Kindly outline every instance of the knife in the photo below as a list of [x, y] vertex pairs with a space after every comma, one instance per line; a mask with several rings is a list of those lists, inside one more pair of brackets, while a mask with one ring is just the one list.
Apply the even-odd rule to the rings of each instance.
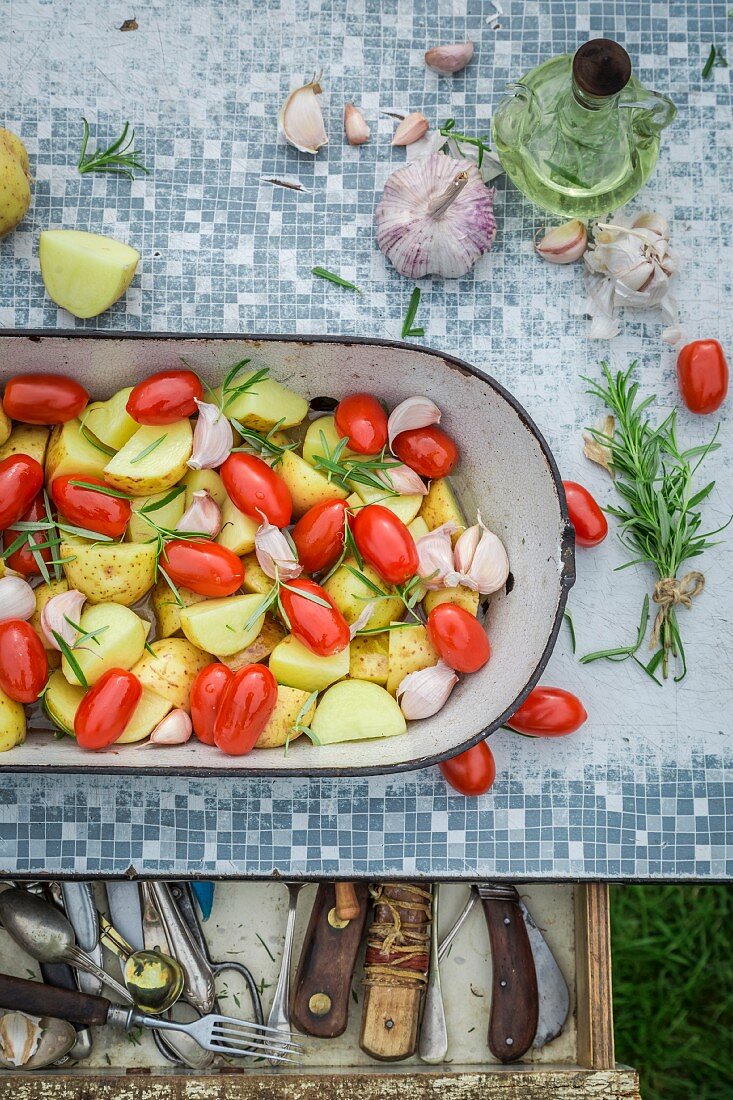
[[539, 1002], [537, 1031], [532, 1044], [533, 1048], [541, 1048], [560, 1034], [568, 1016], [570, 1005], [569, 989], [561, 970], [544, 937], [522, 899], [517, 894], [519, 906], [522, 912], [533, 956], [536, 972]]
[[132, 946], [135, 951], [143, 950], [145, 946], [142, 919], [142, 909], [138, 884], [127, 880], [105, 882], [111, 922], [124, 939]]

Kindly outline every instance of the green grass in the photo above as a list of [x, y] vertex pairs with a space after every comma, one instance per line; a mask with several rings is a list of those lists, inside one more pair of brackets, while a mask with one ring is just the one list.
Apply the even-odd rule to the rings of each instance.
[[611, 895], [614, 1007], [617, 1061], [634, 1067], [640, 1072], [642, 1100], [723, 1100], [733, 1096], [733, 890], [727, 886], [670, 885], [666, 886], [613, 886]]

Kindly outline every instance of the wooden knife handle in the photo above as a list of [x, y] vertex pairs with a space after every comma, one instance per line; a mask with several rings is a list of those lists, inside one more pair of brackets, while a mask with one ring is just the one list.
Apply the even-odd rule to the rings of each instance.
[[498, 896], [491, 898], [481, 897], [491, 944], [493, 976], [491, 1008], [488, 1035], [488, 1045], [493, 1054], [503, 1063], [518, 1061], [531, 1046], [537, 1030], [539, 1004], [536, 972], [530, 944], [520, 907], [515, 900]]
[[350, 921], [358, 918], [361, 910], [354, 883], [350, 882], [337, 881], [335, 884], [335, 905], [337, 916], [344, 921]]
[[2, 974], [0, 974], [0, 1007], [9, 1010], [22, 1011], [33, 1015], [53, 1017], [88, 1026], [102, 1025], [106, 1022], [110, 1003], [106, 998], [63, 989], [37, 982]]

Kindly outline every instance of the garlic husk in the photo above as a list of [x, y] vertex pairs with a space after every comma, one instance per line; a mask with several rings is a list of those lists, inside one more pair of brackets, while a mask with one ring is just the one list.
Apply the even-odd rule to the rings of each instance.
[[418, 556], [418, 573], [425, 587], [430, 590], [436, 590], [446, 586], [446, 577], [454, 572], [454, 563], [451, 536], [458, 529], [454, 523], [448, 522], [440, 526], [417, 540], [416, 545]]
[[258, 562], [263, 571], [270, 579], [291, 580], [296, 578], [302, 573], [302, 567], [298, 562], [292, 545], [281, 530], [267, 521], [262, 513], [263, 522], [255, 534], [255, 551]]
[[662, 215], [652, 212], [644, 212], [636, 217], [632, 223], [632, 228], [646, 229], [658, 236], [669, 240], [670, 232], [669, 222]]
[[476, 167], [467, 160], [456, 160], [441, 153], [435, 153], [409, 163], [389, 176], [376, 212], [377, 244], [401, 275], [416, 279], [431, 274], [452, 278], [463, 276], [493, 243], [497, 231], [493, 211], [493, 190], [485, 186]]
[[21, 1012], [6, 1012], [0, 1020], [0, 1051], [5, 1061], [17, 1067], [22, 1067], [30, 1060], [36, 1051], [43, 1033], [40, 1023], [40, 1018]]
[[69, 647], [74, 645], [79, 635], [77, 630], [72, 626], [71, 622], [79, 623], [82, 610], [87, 597], [78, 590], [72, 589], [67, 592], [57, 594], [49, 599], [43, 607], [40, 618], [41, 629], [46, 641], [47, 647], [61, 652], [61, 647], [54, 636], [54, 632], [62, 637]]
[[436, 665], [414, 671], [405, 676], [397, 688], [396, 696], [405, 719], [412, 720], [427, 718], [437, 713], [447, 701], [459, 677], [448, 665], [440, 659]]
[[34, 613], [36, 608], [35, 597], [32, 587], [22, 577], [7, 575], [0, 579], [0, 622], [12, 620], [28, 620]]
[[429, 399], [423, 396], [413, 396], [404, 400], [397, 405], [388, 418], [388, 431], [389, 445], [391, 449], [395, 437], [404, 431], [428, 426], [439, 423], [441, 419], [441, 410]]
[[428, 492], [428, 487], [420, 476], [408, 466], [402, 465], [391, 467], [382, 471], [378, 475], [380, 480], [391, 490], [401, 496], [412, 495], [426, 496]]
[[175, 526], [177, 531], [201, 534], [213, 538], [218, 534], [222, 526], [222, 512], [215, 500], [207, 490], [196, 490], [192, 496], [192, 503]]
[[503, 542], [485, 526], [479, 513], [477, 523], [462, 533], [457, 540], [453, 553], [457, 571], [448, 573], [445, 578], [447, 588], [462, 585], [483, 595], [487, 595], [497, 591], [505, 585], [509, 574], [509, 561]]
[[[586, 458], [603, 467], [614, 479], [615, 473], [612, 463], [612, 452], [610, 446], [595, 436], [591, 431], [585, 430], [581, 434], [584, 441], [583, 452]], [[615, 432], [615, 419], [611, 414], [599, 419], [594, 426], [595, 431], [612, 440]]]
[[550, 263], [559, 264], [567, 264], [575, 262], [580, 259], [586, 250], [588, 241], [586, 226], [577, 218], [547, 231], [535, 246], [537, 253]]
[[177, 745], [186, 743], [192, 735], [193, 730], [191, 718], [185, 710], [177, 708], [168, 713], [154, 729], [149, 737], [149, 744], [156, 745]]
[[289, 143], [302, 152], [316, 155], [319, 148], [328, 143], [328, 138], [325, 132], [322, 110], [318, 97], [322, 91], [317, 78], [296, 89], [289, 94], [279, 113], [278, 120], [280, 131]]
[[234, 444], [233, 430], [229, 421], [217, 405], [196, 400], [199, 414], [194, 431], [192, 455], [186, 464], [192, 469], [208, 469], [220, 466], [229, 455]]
[[348, 143], [353, 146], [357, 146], [366, 142], [370, 136], [370, 128], [366, 122], [360, 110], [352, 103], [346, 103], [344, 109], [344, 128]]
[[474, 53], [474, 47], [472, 41], [468, 40], [466, 42], [434, 47], [427, 51], [424, 56], [425, 62], [428, 67], [442, 75], [452, 75], [459, 72], [467, 66], [473, 57]]
[[661, 334], [661, 340], [673, 348], [684, 341], [684, 333], [682, 327], [678, 324], [674, 324], [664, 329]]
[[394, 134], [391, 145], [396, 146], [407, 146], [422, 138], [427, 132], [429, 128], [429, 123], [425, 116], [420, 112], [412, 112], [399, 122]]
[[359, 631], [365, 628], [368, 624], [377, 601], [369, 600], [366, 604], [355, 621], [350, 625], [349, 630], [351, 640], [353, 640]]

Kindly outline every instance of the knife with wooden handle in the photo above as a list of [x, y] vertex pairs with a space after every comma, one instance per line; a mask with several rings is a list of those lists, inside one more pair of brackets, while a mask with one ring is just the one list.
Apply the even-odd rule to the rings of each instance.
[[341, 1035], [347, 1027], [352, 977], [366, 921], [369, 899], [368, 885], [361, 883], [354, 885], [349, 910], [357, 913], [352, 919], [343, 920], [337, 913], [337, 884], [321, 883], [318, 888], [302, 948], [295, 979], [290, 1015], [291, 1021], [301, 1032], [321, 1038], [331, 1038]]

